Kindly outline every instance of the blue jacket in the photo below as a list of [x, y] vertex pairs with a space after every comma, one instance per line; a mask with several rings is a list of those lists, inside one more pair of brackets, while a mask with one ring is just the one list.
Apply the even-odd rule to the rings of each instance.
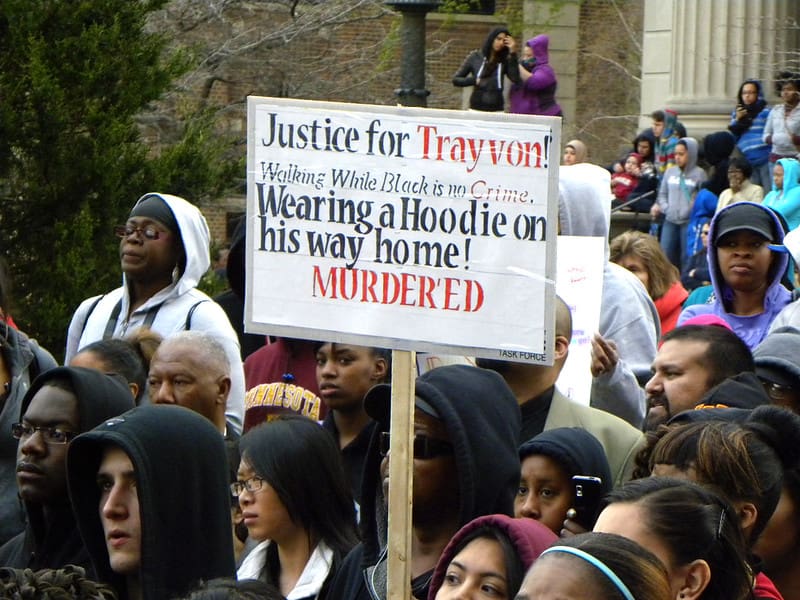
[[771, 208], [782, 215], [787, 223], [789, 231], [796, 229], [800, 224], [800, 180], [800, 163], [794, 159], [783, 158], [776, 162], [784, 168], [783, 189], [778, 191], [773, 181], [773, 188], [763, 199], [762, 204]]
[[[770, 110], [764, 97], [761, 81], [750, 79], [741, 84], [738, 94], [738, 105], [745, 106], [748, 110], [748, 115], [740, 121], [736, 119], [736, 109], [732, 110], [730, 123], [728, 128], [736, 138], [736, 146], [752, 166], [756, 167], [765, 164], [768, 160], [771, 149], [771, 145], [764, 143], [763, 139], [765, 127]], [[745, 105], [742, 99], [742, 89], [746, 83], [755, 85], [758, 91], [758, 99], [753, 105]]]

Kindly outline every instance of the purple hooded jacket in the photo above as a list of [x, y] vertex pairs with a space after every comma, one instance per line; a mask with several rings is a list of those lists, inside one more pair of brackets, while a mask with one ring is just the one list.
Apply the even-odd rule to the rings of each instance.
[[781, 283], [781, 279], [786, 270], [789, 258], [786, 253], [776, 251], [773, 265], [770, 269], [768, 285], [764, 299], [764, 312], [749, 316], [741, 316], [728, 312], [725, 304], [732, 299], [733, 292], [726, 282], [721, 271], [716, 251], [717, 233], [717, 223], [722, 215], [732, 210], [739, 211], [744, 206], [753, 206], [768, 213], [772, 222], [774, 233], [772, 243], [778, 245], [783, 243], [784, 231], [779, 219], [770, 209], [761, 205], [747, 202], [737, 202], [724, 208], [711, 219], [709, 232], [708, 255], [708, 262], [714, 293], [708, 304], [691, 305], [683, 310], [678, 320], [678, 327], [688, 319], [702, 314], [713, 314], [725, 320], [736, 334], [745, 342], [752, 351], [766, 336], [772, 322], [781, 310], [791, 301], [792, 295]]
[[562, 116], [562, 110], [555, 98], [557, 83], [556, 75], [549, 63], [549, 36], [542, 34], [527, 41], [526, 45], [531, 48], [536, 62], [529, 78], [513, 85], [510, 93], [511, 113], [553, 116]]

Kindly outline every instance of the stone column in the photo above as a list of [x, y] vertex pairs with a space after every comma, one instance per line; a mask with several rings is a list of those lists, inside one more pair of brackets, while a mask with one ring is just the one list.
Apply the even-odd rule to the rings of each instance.
[[646, 0], [642, 60], [641, 126], [649, 125], [649, 112], [666, 107], [676, 109], [690, 136], [700, 137], [710, 132], [726, 128], [739, 86], [747, 78], [758, 78], [763, 82], [769, 102], [777, 101], [773, 91], [774, 73], [784, 68], [796, 68], [799, 61], [797, 21], [800, 16], [800, 3], [790, 0]]

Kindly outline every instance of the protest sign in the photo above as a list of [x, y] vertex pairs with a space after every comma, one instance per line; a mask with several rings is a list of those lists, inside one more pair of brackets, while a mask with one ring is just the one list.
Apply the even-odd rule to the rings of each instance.
[[554, 288], [560, 118], [344, 104], [251, 97], [248, 101], [248, 243], [246, 314], [246, 331], [385, 347], [545, 363], [552, 363], [552, 321]]
[[594, 332], [599, 331], [600, 313], [600, 302], [603, 286], [605, 238], [594, 237], [558, 236], [557, 282], [556, 291], [569, 307], [572, 318], [572, 337], [567, 358], [557, 381], [557, 388], [572, 400], [588, 406], [590, 402], [590, 396], [592, 381], [591, 368], [591, 340]]

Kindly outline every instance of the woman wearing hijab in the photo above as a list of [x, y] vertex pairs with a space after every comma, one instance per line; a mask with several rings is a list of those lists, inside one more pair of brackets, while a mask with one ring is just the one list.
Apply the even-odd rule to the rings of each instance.
[[563, 165], [572, 165], [587, 162], [588, 154], [588, 150], [586, 145], [581, 141], [576, 139], [570, 141], [566, 144], [563, 159]]

